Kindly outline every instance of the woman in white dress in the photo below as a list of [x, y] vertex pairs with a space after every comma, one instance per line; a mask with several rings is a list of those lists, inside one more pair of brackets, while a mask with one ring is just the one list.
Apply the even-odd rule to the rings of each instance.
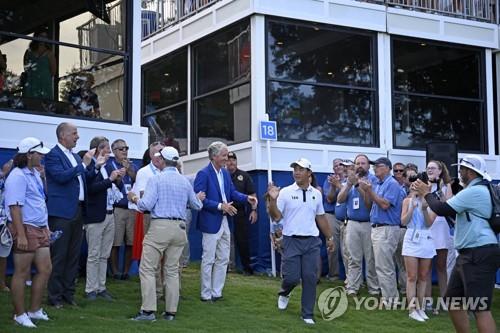
[[403, 201], [401, 220], [401, 224], [407, 226], [407, 230], [403, 242], [402, 254], [404, 258], [407, 276], [407, 285], [406, 289], [407, 295], [409, 314], [409, 318], [422, 322], [430, 318], [425, 314], [425, 306], [423, 303], [425, 295], [427, 282], [427, 278], [431, 269], [432, 258], [436, 255], [434, 244], [431, 233], [430, 228], [436, 216], [428, 207], [426, 201], [422, 198], [418, 197], [415, 191], [410, 190], [410, 194]]
[[[452, 240], [450, 237], [450, 229], [446, 220], [445, 217], [437, 216], [430, 229], [434, 242], [437, 254], [436, 256], [435, 265], [437, 272], [439, 291], [439, 296], [444, 297], [447, 287], [447, 265], [448, 249], [452, 247]], [[452, 197], [453, 195], [451, 187], [451, 179], [446, 165], [440, 161], [432, 160], [428, 162], [426, 170], [429, 180], [432, 184], [431, 191], [440, 198], [441, 201], [445, 201]], [[429, 274], [427, 288], [426, 297], [432, 297], [432, 273], [430, 270]]]

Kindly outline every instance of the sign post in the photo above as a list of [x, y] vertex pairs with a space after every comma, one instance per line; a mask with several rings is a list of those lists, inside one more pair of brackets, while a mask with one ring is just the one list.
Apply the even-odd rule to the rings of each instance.
[[[267, 156], [268, 168], [267, 172], [268, 176], [268, 183], [272, 182], [272, 176], [271, 153], [271, 148], [270, 141], [277, 141], [277, 128], [276, 121], [262, 121], [259, 123], [260, 133], [260, 140], [266, 140]], [[272, 241], [271, 242], [271, 249], [272, 273], [273, 277], [276, 277], [276, 265], [275, 250], [274, 252]], [[270, 234], [273, 230], [273, 222], [270, 217]]]

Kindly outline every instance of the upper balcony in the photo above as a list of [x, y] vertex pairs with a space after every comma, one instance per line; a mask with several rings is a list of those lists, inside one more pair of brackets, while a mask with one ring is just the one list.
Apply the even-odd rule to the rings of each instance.
[[[352, 0], [357, 1], [379, 4], [384, 6], [404, 9], [408, 10], [447, 16], [488, 23], [498, 23], [498, 9], [497, 0]], [[142, 0], [142, 38], [145, 39], [209, 7], [220, 0]]]

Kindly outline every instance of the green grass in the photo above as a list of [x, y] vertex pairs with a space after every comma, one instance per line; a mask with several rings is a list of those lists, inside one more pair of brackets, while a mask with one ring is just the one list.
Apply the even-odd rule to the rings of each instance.
[[[160, 319], [152, 323], [134, 322], [129, 319], [140, 309], [140, 286], [138, 278], [134, 277], [129, 281], [108, 280], [108, 289], [117, 299], [113, 302], [98, 300], [91, 303], [83, 298], [83, 283], [79, 282], [76, 298], [79, 307], [67, 306], [59, 311], [46, 305], [45, 308], [52, 320], [48, 322], [39, 322], [37, 332], [63, 333], [90, 332], [94, 333], [129, 332], [353, 332], [453, 332], [453, 327], [446, 312], [432, 317], [426, 324], [408, 320], [407, 311], [367, 310], [355, 311], [353, 299], [349, 299], [349, 308], [344, 315], [331, 321], [323, 321], [317, 307], [315, 313], [316, 326], [306, 326], [300, 318], [300, 288], [296, 289], [290, 301], [289, 308], [285, 311], [279, 311], [276, 305], [279, 283], [278, 279], [261, 276], [248, 277], [236, 274], [229, 274], [226, 283], [223, 300], [212, 304], [202, 303], [199, 299], [199, 264], [194, 264], [184, 271], [182, 292], [184, 299], [180, 301], [178, 314], [175, 321], [170, 322]], [[12, 319], [12, 307], [10, 293], [0, 293], [0, 333], [9, 332], [25, 332], [29, 330], [15, 325]], [[500, 329], [500, 291], [496, 290], [492, 312]], [[318, 287], [318, 296], [324, 289], [334, 286], [340, 286], [341, 282], [331, 283], [323, 280]], [[160, 301], [158, 307], [160, 313], [164, 310], [164, 304]]]

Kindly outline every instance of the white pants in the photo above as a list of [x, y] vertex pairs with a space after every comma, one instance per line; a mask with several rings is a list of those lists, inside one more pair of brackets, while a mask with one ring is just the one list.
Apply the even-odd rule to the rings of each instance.
[[86, 284], [85, 291], [86, 293], [95, 292], [100, 292], [105, 290], [107, 266], [108, 259], [112, 248], [115, 231], [113, 214], [107, 214], [104, 221], [99, 223], [93, 223], [85, 225], [86, 237], [88, 248]]
[[204, 233], [202, 235], [202, 249], [203, 249], [201, 265], [201, 298], [207, 300], [213, 297], [221, 297], [225, 281], [230, 252], [230, 239], [231, 237], [229, 228], [227, 218], [223, 217], [221, 226], [218, 232], [214, 234]]

